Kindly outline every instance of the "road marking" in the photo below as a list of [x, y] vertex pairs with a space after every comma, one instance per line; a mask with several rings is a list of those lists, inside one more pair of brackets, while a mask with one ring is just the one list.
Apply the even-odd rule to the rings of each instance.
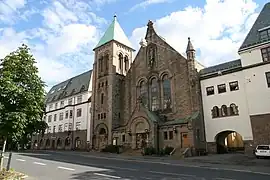
[[234, 180], [236, 179], [224, 178], [216, 178], [213, 180]]
[[24, 162], [26, 160], [22, 159], [15, 159], [18, 161]]
[[105, 165], [104, 167], [114, 169], [128, 170], [131, 171], [139, 171], [139, 169], [129, 168], [120, 167], [114, 166], [109, 166]]
[[37, 162], [32, 162], [35, 164], [45, 166], [47, 164], [43, 163]]
[[57, 168], [66, 170], [75, 171], [75, 169], [65, 167], [59, 166]]
[[179, 176], [193, 177], [197, 177], [198, 176], [186, 174], [171, 173], [170, 173], [155, 171], [148, 171], [148, 172], [156, 174], [170, 175]]
[[115, 176], [104, 174], [98, 173], [94, 173], [94, 175], [106, 177], [110, 178], [119, 179], [122, 177]]

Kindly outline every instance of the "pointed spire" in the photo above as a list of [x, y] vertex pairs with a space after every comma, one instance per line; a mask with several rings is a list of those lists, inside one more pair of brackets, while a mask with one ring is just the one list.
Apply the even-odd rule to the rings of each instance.
[[132, 49], [133, 50], [132, 46], [129, 40], [125, 34], [123, 30], [117, 20], [117, 16], [116, 13], [113, 17], [113, 21], [112, 22], [100, 40], [94, 49], [94, 50], [99, 47], [113, 40], [118, 42]]
[[195, 50], [191, 42], [190, 37], [188, 37], [188, 43], [187, 47], [186, 52], [195, 51]]

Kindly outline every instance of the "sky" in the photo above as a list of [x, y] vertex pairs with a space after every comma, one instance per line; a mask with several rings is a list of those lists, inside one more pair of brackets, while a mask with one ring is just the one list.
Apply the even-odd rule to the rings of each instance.
[[46, 90], [56, 84], [92, 68], [94, 57], [93, 49], [113, 19], [115, 13], [121, 26], [135, 49], [139, 51], [139, 42], [145, 35], [148, 20], [152, 20], [157, 33], [161, 36], [165, 38], [168, 43], [182, 54], [185, 55], [185, 51], [188, 37], [190, 37], [197, 53], [196, 59], [204, 65], [209, 66], [214, 65], [239, 58], [237, 51], [264, 5], [269, 0], [0, 0], [0, 58], [4, 58], [6, 55], [15, 50], [23, 43], [27, 44], [31, 48], [31, 52], [34, 56], [36, 60], [40, 75], [47, 85]]

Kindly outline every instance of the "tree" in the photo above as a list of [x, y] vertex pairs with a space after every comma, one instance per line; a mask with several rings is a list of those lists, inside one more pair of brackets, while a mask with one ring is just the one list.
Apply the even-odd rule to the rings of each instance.
[[42, 118], [44, 110], [45, 90], [44, 91], [45, 83], [41, 79], [38, 74], [38, 70], [35, 64], [35, 60], [30, 53], [30, 49], [24, 44], [16, 50], [8, 55], [3, 59], [0, 60], [0, 137], [2, 137], [4, 142], [3, 151], [4, 152], [7, 139], [20, 139], [26, 132], [27, 127], [31, 124], [37, 124]]

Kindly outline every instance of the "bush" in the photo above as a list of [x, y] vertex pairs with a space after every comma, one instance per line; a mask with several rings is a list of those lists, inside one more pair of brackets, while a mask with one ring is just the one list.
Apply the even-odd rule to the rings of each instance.
[[147, 147], [145, 148], [144, 149], [144, 155], [151, 155], [156, 154], [156, 151], [154, 147]]
[[164, 149], [165, 156], [166, 155], [170, 155], [170, 154], [174, 149], [174, 147], [166, 146]]
[[119, 146], [117, 145], [108, 145], [103, 149], [100, 151], [104, 152], [115, 153], [119, 153]]

